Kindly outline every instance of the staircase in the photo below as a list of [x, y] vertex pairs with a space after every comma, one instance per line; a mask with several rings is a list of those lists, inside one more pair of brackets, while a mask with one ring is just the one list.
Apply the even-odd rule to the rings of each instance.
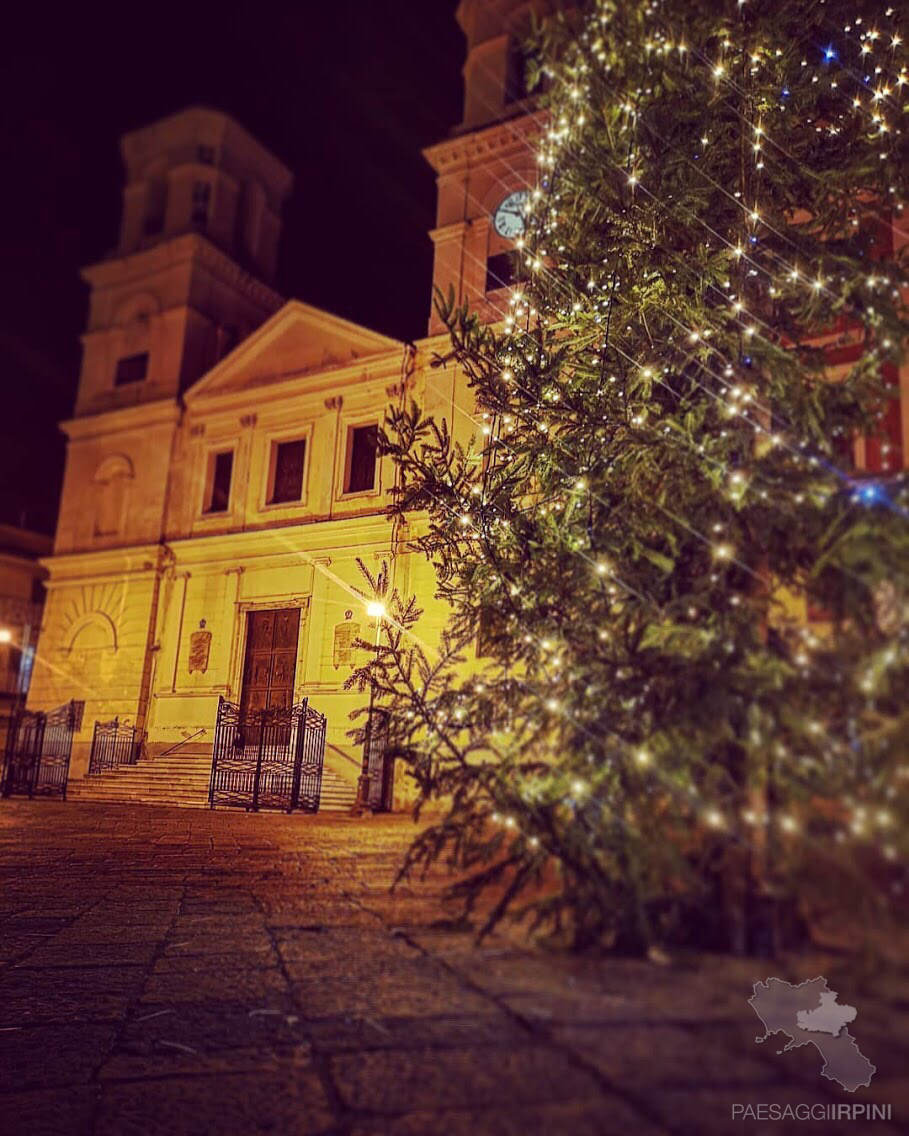
[[[210, 747], [197, 746], [154, 757], [144, 758], [134, 765], [124, 765], [113, 770], [70, 781], [67, 790], [67, 800], [82, 800], [159, 805], [172, 807], [207, 808], [212, 756]], [[348, 812], [355, 803], [356, 786], [328, 767], [323, 766], [319, 812]]]
[[349, 812], [356, 800], [356, 786], [338, 774], [327, 765], [323, 765], [320, 799], [320, 812]]
[[134, 765], [124, 765], [110, 771], [89, 775], [82, 779], [70, 781], [67, 790], [67, 798], [76, 801], [83, 800], [164, 805], [182, 807], [208, 807], [208, 795], [211, 770], [211, 746], [184, 747], [172, 753], [143, 759]]

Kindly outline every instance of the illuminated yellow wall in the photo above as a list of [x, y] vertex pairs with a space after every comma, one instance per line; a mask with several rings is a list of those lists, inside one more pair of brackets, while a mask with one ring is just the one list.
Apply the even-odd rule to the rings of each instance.
[[[345, 456], [351, 426], [380, 422], [390, 402], [399, 398], [405, 370], [406, 397], [414, 396], [437, 415], [448, 419], [464, 442], [475, 429], [454, 372], [427, 368], [436, 343], [421, 343], [415, 355], [403, 345], [294, 302], [289, 304], [191, 389], [183, 406], [164, 400], [68, 422], [71, 443], [55, 555], [48, 560], [50, 587], [30, 705], [47, 710], [74, 698], [86, 701], [82, 730], [74, 749], [72, 777], [84, 775], [93, 723], [116, 717], [145, 729], [151, 754], [194, 736], [199, 743], [211, 743], [219, 696], [239, 701], [248, 613], [265, 608], [300, 607], [301, 619], [294, 692], [327, 716], [330, 756], [349, 777], [354, 771], [333, 749], [354, 755], [348, 738], [349, 714], [365, 698], [342, 687], [353, 666], [336, 660], [335, 633], [339, 624], [356, 621], [368, 641], [374, 630], [365, 613], [358, 558], [375, 573], [387, 562], [402, 594], [415, 593], [425, 611], [418, 634], [431, 651], [447, 615], [435, 596], [434, 572], [421, 556], [392, 547], [392, 525], [386, 514], [395, 472], [387, 458], [380, 461], [374, 490], [345, 493]], [[277, 441], [306, 439], [303, 495], [298, 502], [268, 504], [270, 460]], [[211, 455], [226, 448], [233, 451], [232, 489], [226, 511], [205, 513]], [[112, 527], [107, 474], [111, 469], [122, 480], [117, 532]], [[198, 652], [199, 632], [204, 632], [204, 666]]]

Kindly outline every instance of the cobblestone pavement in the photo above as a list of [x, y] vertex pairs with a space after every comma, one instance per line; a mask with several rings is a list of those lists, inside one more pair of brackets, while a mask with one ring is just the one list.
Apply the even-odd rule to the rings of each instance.
[[[478, 950], [468, 936], [445, 928], [439, 878], [390, 895], [387, 888], [413, 825], [405, 818], [359, 820], [46, 802], [0, 804], [0, 1132], [26, 1136], [251, 1134], [553, 1136], [819, 1132], [894, 1134], [909, 1120], [909, 984], [889, 978], [878, 985], [839, 983], [840, 1000], [860, 1008], [853, 1035], [877, 1069], [872, 1087], [850, 1095], [819, 1075], [822, 1062], [812, 1045], [778, 1056], [775, 1040], [756, 1046], [759, 1022], [747, 1003], [752, 984], [770, 973], [797, 981], [836, 971], [832, 959], [804, 958], [783, 963], [690, 959], [670, 966], [535, 953], [512, 938], [496, 938]], [[837, 1102], [892, 1103], [893, 1122], [744, 1122], [730, 1119], [732, 1104]]]

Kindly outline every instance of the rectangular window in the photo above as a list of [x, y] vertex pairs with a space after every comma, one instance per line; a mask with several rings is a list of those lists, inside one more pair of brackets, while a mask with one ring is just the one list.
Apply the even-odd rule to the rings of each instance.
[[191, 217], [192, 223], [201, 227], [205, 227], [208, 221], [211, 192], [211, 184], [207, 182], [197, 182], [193, 184], [192, 194]]
[[267, 504], [274, 504], [300, 501], [302, 497], [306, 443], [304, 439], [272, 443], [272, 450], [269, 494], [267, 500]]
[[515, 254], [508, 252], [504, 252], [489, 257], [487, 263], [486, 286], [486, 293], [491, 292], [501, 288], [508, 287], [516, 282], [515, 263]]
[[346, 463], [345, 492], [351, 494], [375, 489], [376, 473], [378, 426], [374, 425], [351, 427], [348, 436], [348, 449]]
[[166, 212], [167, 192], [166, 182], [161, 178], [150, 180], [147, 188], [144, 224], [144, 236], [157, 236], [163, 230]]
[[209, 514], [214, 514], [227, 512], [229, 506], [233, 460], [233, 450], [209, 455], [209, 463], [204, 513]]
[[482, 609], [479, 616], [476, 643], [476, 654], [478, 658], [492, 656], [494, 641], [491, 616], [488, 609]]
[[530, 81], [528, 75], [528, 64], [532, 56], [526, 42], [528, 28], [519, 36], [514, 36], [509, 40], [506, 65], [505, 104], [509, 105], [526, 99], [539, 91], [541, 86], [538, 80]]
[[147, 376], [149, 352], [143, 352], [126, 357], [121, 358], [117, 363], [114, 380], [115, 386], [120, 386], [143, 381]]

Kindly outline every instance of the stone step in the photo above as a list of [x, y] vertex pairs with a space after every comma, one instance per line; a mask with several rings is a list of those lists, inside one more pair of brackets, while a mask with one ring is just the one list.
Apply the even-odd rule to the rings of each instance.
[[105, 792], [83, 793], [67, 793], [68, 799], [79, 801], [105, 801], [114, 802], [124, 800], [140, 799], [152, 803], [164, 804], [177, 803], [189, 803], [201, 806], [207, 804], [207, 793], [157, 793], [146, 790], [138, 790], [119, 789]]
[[107, 790], [114, 790], [125, 788], [171, 792], [196, 792], [203, 791], [207, 792], [209, 784], [209, 779], [182, 779], [178, 780], [162, 779], [158, 780], [141, 778], [112, 782], [104, 782], [96, 783], [92, 778], [83, 783], [83, 791], [92, 793]]
[[[198, 755], [192, 763], [164, 758], [145, 759], [134, 765], [126, 765], [70, 782], [67, 793], [68, 797], [73, 800], [152, 804], [202, 808], [209, 806], [208, 797], [211, 753]], [[348, 812], [356, 800], [356, 786], [327, 766], [323, 768], [320, 798], [320, 812]]]
[[188, 779], [194, 781], [209, 778], [211, 769], [206, 768], [195, 770], [156, 770], [144, 767], [133, 767], [129, 770], [106, 771], [101, 773], [88, 774], [84, 779], [87, 783], [116, 783], [139, 780], [151, 780], [161, 783], [166, 783], [175, 779]]
[[94, 779], [102, 777], [108, 778], [112, 777], [121, 778], [143, 775], [161, 777], [190, 775], [195, 776], [206, 775], [210, 773], [211, 764], [210, 760], [203, 763], [178, 765], [160, 765], [154, 762], [143, 762], [130, 766], [121, 766], [110, 770], [106, 770], [86, 775]]
[[67, 791], [67, 796], [88, 801], [104, 801], [115, 800], [119, 796], [133, 796], [140, 794], [164, 801], [177, 796], [195, 800], [208, 796], [208, 786], [190, 787], [177, 786], [176, 788], [159, 787], [154, 785], [120, 785], [116, 786], [103, 786], [96, 788], [90, 786], [81, 790], [71, 786]]

